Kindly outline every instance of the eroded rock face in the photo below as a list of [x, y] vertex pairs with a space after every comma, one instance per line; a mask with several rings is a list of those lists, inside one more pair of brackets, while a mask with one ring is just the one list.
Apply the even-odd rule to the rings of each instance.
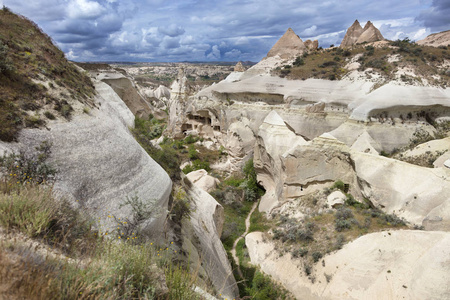
[[23, 130], [19, 140], [21, 147], [31, 151], [43, 141], [47, 141], [52, 144], [52, 154], [48, 162], [58, 170], [54, 190], [57, 195], [68, 200], [75, 206], [93, 217], [99, 218], [102, 229], [110, 229], [116, 226], [109, 216], [113, 215], [121, 218], [130, 217], [131, 209], [127, 206], [120, 208], [120, 204], [124, 202], [127, 198], [136, 196], [145, 203], [154, 203], [154, 217], [145, 224], [147, 231], [156, 235], [160, 234], [167, 211], [169, 196], [171, 192], [172, 182], [167, 174], [140, 146], [129, 131], [128, 127], [133, 126], [134, 118], [132, 113], [114, 91], [106, 83], [98, 82], [94, 85], [99, 95], [96, 100], [100, 105], [100, 109], [92, 109], [89, 114], [76, 115], [70, 122], [55, 122], [49, 124], [49, 130], [29, 129]]
[[147, 116], [154, 111], [149, 104], [138, 92], [137, 88], [130, 79], [126, 77], [119, 73], [118, 74], [110, 73], [103, 73], [100, 79], [104, 82], [111, 86], [118, 95], [125, 103], [134, 115], [141, 117]]
[[[312, 268], [316, 278], [315, 283], [311, 283], [304, 273], [301, 260], [292, 258], [290, 253], [280, 256], [275, 245], [258, 232], [249, 233], [246, 237], [246, 243], [252, 264], [258, 265], [264, 273], [270, 275], [299, 299], [448, 299], [450, 295], [448, 284], [450, 277], [448, 266], [450, 262], [450, 232], [430, 232], [403, 230], [401, 231], [381, 232], [365, 235], [346, 245], [340, 250], [325, 257], [323, 263], [318, 263]], [[330, 277], [328, 281], [326, 275]]]
[[344, 48], [353, 46], [353, 45], [362, 43], [366, 42], [371, 43], [369, 42], [383, 41], [384, 38], [378, 29], [369, 21], [368, 21], [363, 29], [357, 19], [347, 30], [345, 37], [341, 43], [340, 47]]
[[[185, 179], [184, 182], [187, 191], [187, 195], [192, 201], [191, 213], [189, 221], [193, 230], [193, 236], [197, 241], [192, 242], [198, 253], [196, 257], [190, 257], [191, 261], [196, 259], [199, 261], [192, 261], [191, 268], [196, 269], [200, 262], [200, 275], [203, 271], [211, 281], [218, 294], [222, 294], [223, 298], [233, 299], [239, 296], [238, 288], [226, 253], [220, 240], [224, 219], [224, 212], [223, 208], [213, 197], [203, 190], [193, 185]], [[185, 233], [183, 236], [187, 238], [189, 234]]]
[[282, 157], [287, 151], [296, 146], [301, 145], [306, 145], [307, 143], [301, 136], [297, 136], [293, 131], [289, 129], [283, 120], [276, 111], [271, 111], [266, 117], [259, 129], [257, 143], [255, 147], [254, 162], [255, 169], [257, 173], [258, 181], [266, 188], [266, 193], [261, 200], [259, 207], [260, 211], [268, 212], [278, 204], [283, 192], [283, 183], [281, 179], [284, 177], [282, 162]]
[[422, 225], [429, 230], [450, 230], [450, 202], [448, 196], [450, 193], [450, 179], [448, 170], [441, 168], [426, 168], [379, 156], [356, 152], [352, 152], [352, 158], [354, 159], [356, 172], [362, 184], [362, 193], [378, 207], [389, 213], [395, 213], [396, 215], [404, 218], [410, 222], [417, 225]]
[[355, 44], [360, 35], [362, 34], [363, 30], [358, 20], [354, 20], [356, 21], [348, 28], [345, 36], [340, 45], [340, 47], [349, 47]]
[[302, 54], [306, 49], [305, 45], [298, 35], [297, 36], [293, 30], [290, 27], [285, 33], [270, 50], [267, 55], [267, 57], [272, 57], [277, 55], [284, 59], [288, 58], [292, 58]]

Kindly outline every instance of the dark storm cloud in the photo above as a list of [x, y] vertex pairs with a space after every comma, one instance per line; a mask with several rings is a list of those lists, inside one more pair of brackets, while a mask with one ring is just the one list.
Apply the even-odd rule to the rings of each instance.
[[318, 39], [321, 46], [327, 47], [331, 44], [339, 44], [345, 34], [345, 30], [357, 19], [364, 23], [369, 20], [375, 23], [386, 38], [393, 39], [404, 36], [422, 38], [431, 31], [424, 26], [435, 28], [444, 25], [442, 10], [448, 15], [448, 1], [434, 1], [430, 8], [430, 1], [420, 0], [404, 0], [398, 1], [380, 0], [375, 4], [371, 1], [342, 1], [332, 0], [323, 2], [310, 0], [297, 1], [286, 0], [281, 3], [270, 0], [180, 0], [176, 1], [150, 0], [35, 0], [30, 3], [20, 0], [3, 0], [12, 10], [25, 15], [38, 23], [60, 46], [70, 59], [81, 60], [118, 60], [128, 61], [139, 60], [174, 61], [197, 60], [260, 60], [290, 26], [304, 40], [309, 38]]
[[433, 0], [432, 5], [430, 8], [424, 11], [419, 15], [417, 19], [424, 22], [425, 26], [430, 28], [434, 31], [442, 31], [450, 29], [450, 0]]

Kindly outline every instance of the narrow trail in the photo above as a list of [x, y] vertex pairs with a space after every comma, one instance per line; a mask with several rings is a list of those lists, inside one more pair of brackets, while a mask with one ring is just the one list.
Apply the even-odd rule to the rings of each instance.
[[239, 241], [246, 236], [249, 230], [251, 224], [250, 221], [251, 216], [256, 208], [258, 204], [258, 202], [255, 202], [253, 205], [251, 210], [247, 216], [246, 220], [245, 221], [246, 229], [244, 233], [236, 239], [231, 250], [231, 253], [234, 260], [237, 266], [237, 270], [241, 278], [244, 279], [240, 266], [239, 259], [236, 254], [236, 247]]

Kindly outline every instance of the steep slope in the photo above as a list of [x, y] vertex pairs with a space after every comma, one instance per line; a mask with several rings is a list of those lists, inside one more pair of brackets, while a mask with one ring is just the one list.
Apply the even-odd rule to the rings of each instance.
[[20, 130], [26, 127], [30, 128], [43, 126], [48, 120], [59, 116], [68, 119], [75, 108], [74, 102], [92, 105], [91, 98], [94, 92], [94, 88], [88, 76], [71, 63], [66, 60], [62, 51], [52, 44], [51, 38], [41, 31], [32, 21], [12, 13], [6, 7], [0, 10], [0, 82], [0, 124], [0, 140], [7, 141], [15, 140]]
[[[7, 140], [16, 139], [17, 143], [2, 143], [2, 152], [9, 151], [32, 153], [43, 141], [52, 146], [49, 161], [57, 170], [57, 176], [54, 185], [54, 190], [57, 195], [66, 199], [75, 207], [100, 220], [97, 226], [105, 230], [117, 227], [113, 216], [131, 218], [132, 210], [130, 206], [121, 207], [127, 198], [136, 197], [151, 206], [155, 214], [142, 225], [149, 231], [155, 234], [161, 231], [166, 214], [172, 183], [166, 172], [154, 161], [148, 155], [136, 141], [128, 128], [134, 126], [134, 116], [120, 98], [107, 84], [96, 81], [94, 95], [94, 86], [89, 77], [65, 59], [63, 53], [53, 45], [50, 38], [43, 33], [30, 21], [3, 9], [0, 13], [2, 25], [0, 28], [1, 38], [8, 46], [7, 58], [13, 65], [12, 69], [1, 73], [1, 93], [6, 96], [0, 105], [5, 105], [11, 112], [2, 111], [0, 118], [6, 118], [1, 130], [7, 130], [3, 136]], [[31, 127], [17, 131], [23, 127], [21, 117], [34, 120]], [[58, 116], [52, 106], [61, 106], [61, 115]], [[9, 121], [13, 122], [16, 127], [8, 128]], [[43, 115], [50, 118], [44, 123]]]

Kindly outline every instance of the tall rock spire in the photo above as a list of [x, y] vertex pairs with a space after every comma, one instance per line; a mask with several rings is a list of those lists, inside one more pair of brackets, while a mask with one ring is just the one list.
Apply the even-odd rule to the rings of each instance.
[[270, 50], [267, 55], [267, 57], [272, 57], [278, 55], [283, 58], [291, 58], [299, 55], [306, 51], [306, 47], [305, 45], [298, 35], [297, 36], [293, 30], [290, 27], [285, 33]]
[[356, 21], [348, 28], [345, 36], [341, 43], [340, 47], [349, 47], [356, 43], [357, 40], [364, 30], [361, 26], [358, 20], [354, 20]]
[[374, 26], [372, 22], [368, 21], [363, 29], [357, 19], [348, 29], [344, 38], [341, 43], [340, 47], [342, 48], [349, 47], [356, 44], [367, 42], [372, 42], [384, 40], [384, 38], [379, 30]]

